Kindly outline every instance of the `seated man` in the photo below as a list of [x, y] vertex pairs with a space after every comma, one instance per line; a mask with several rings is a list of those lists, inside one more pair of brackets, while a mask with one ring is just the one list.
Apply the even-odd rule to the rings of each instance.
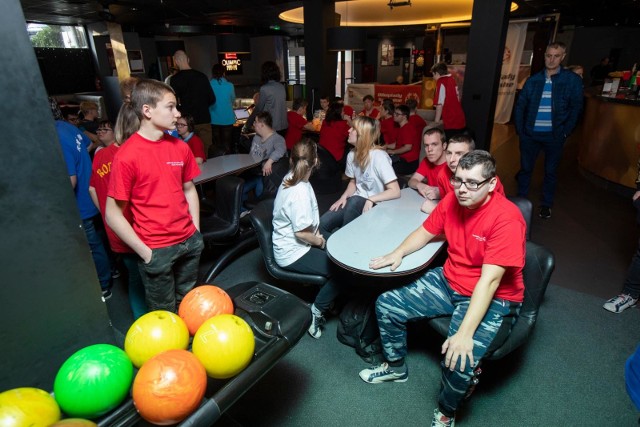
[[379, 109], [373, 107], [374, 101], [373, 95], [365, 95], [363, 99], [364, 109], [358, 114], [361, 116], [365, 116], [370, 117], [375, 119], [379, 119], [380, 113]]
[[399, 127], [396, 134], [396, 141], [385, 146], [389, 155], [391, 156], [393, 168], [397, 175], [405, 175], [410, 174], [415, 171], [418, 165], [420, 150], [419, 138], [416, 137], [414, 126], [409, 123], [408, 118], [410, 113], [409, 108], [405, 105], [400, 105], [395, 108], [394, 119]]
[[[439, 193], [439, 199], [443, 199], [453, 188], [450, 181], [457, 167], [459, 161], [462, 156], [475, 149], [475, 141], [468, 135], [459, 134], [450, 139], [446, 146], [445, 152], [445, 156], [447, 168], [443, 168], [438, 174], [437, 179], [437, 185]], [[432, 200], [427, 198], [421, 206], [421, 210], [427, 214], [431, 213], [437, 204], [437, 200]], [[499, 178], [500, 177], [496, 177], [496, 187], [495, 192], [505, 195], [503, 186]]]
[[444, 233], [448, 242], [448, 258], [443, 267], [434, 268], [407, 286], [386, 292], [377, 299], [376, 311], [385, 362], [376, 367], [360, 371], [360, 377], [366, 382], [375, 384], [388, 381], [403, 382], [408, 380], [406, 326], [409, 321], [445, 315], [452, 315], [448, 337], [442, 345], [442, 375], [438, 406], [435, 411], [431, 426], [453, 426], [456, 411], [464, 400], [473, 382], [474, 372], [484, 358], [505, 341], [518, 315], [524, 295], [522, 271], [525, 261], [525, 223], [518, 208], [500, 194], [495, 193], [496, 179], [495, 160], [487, 151], [476, 150], [462, 157], [452, 180], [455, 191], [447, 195], [422, 225], [412, 233], [391, 253], [371, 260], [370, 267], [375, 270], [389, 265], [393, 272], [402, 262], [403, 257], [423, 247], [435, 237]]
[[411, 98], [406, 101], [406, 104], [410, 111], [410, 114], [408, 118], [409, 123], [413, 125], [416, 131], [416, 134], [420, 137], [423, 135], [424, 129], [427, 125], [426, 121], [417, 113], [417, 107], [418, 103], [415, 99]]
[[445, 141], [444, 132], [438, 128], [431, 128], [425, 130], [421, 137], [425, 148], [426, 157], [420, 163], [417, 169], [408, 182], [409, 187], [415, 189], [424, 197], [428, 199], [440, 199], [440, 193], [437, 186], [437, 178], [440, 172], [447, 169], [445, 154], [445, 149], [447, 145]]
[[302, 139], [303, 131], [306, 130], [313, 131], [314, 129], [312, 122], [307, 121], [306, 116], [308, 102], [301, 98], [295, 98], [292, 105], [292, 110], [287, 112], [288, 127], [285, 139], [286, 147], [289, 152], [292, 149], [294, 145]]

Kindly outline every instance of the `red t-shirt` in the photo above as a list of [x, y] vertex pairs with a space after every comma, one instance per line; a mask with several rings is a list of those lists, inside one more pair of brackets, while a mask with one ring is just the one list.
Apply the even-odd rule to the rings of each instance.
[[419, 163], [416, 173], [417, 173], [425, 177], [428, 185], [432, 186], [436, 186], [438, 182], [438, 177], [442, 170], [450, 171], [446, 162], [446, 161], [438, 165], [431, 164], [426, 157]]
[[185, 141], [193, 153], [194, 157], [198, 157], [202, 158], [205, 163], [207, 159], [204, 150], [204, 145], [202, 140], [194, 133], [188, 141]]
[[398, 149], [408, 144], [411, 145], [411, 149], [405, 153], [398, 155], [403, 159], [408, 162], [412, 162], [419, 159], [420, 151], [420, 143], [419, 138], [416, 137], [415, 127], [407, 122], [404, 126], [400, 127], [397, 132], [396, 149]]
[[525, 260], [525, 234], [526, 226], [520, 210], [502, 195], [494, 193], [486, 204], [474, 210], [461, 207], [452, 191], [439, 203], [423, 224], [424, 229], [434, 235], [445, 234], [448, 245], [448, 257], [444, 266], [444, 275], [453, 290], [465, 296], [471, 296], [480, 277], [483, 264], [503, 266], [506, 270], [493, 297], [515, 302], [522, 302], [524, 294], [522, 271]]
[[414, 114], [409, 116], [408, 120], [410, 124], [411, 124], [415, 127], [418, 138], [419, 139], [423, 138], [422, 137], [423, 131], [424, 129], [427, 125], [426, 121], [420, 116], [418, 114]]
[[304, 126], [307, 124], [307, 120], [299, 114], [294, 111], [287, 111], [288, 129], [285, 137], [286, 149], [291, 150], [294, 145], [302, 139], [303, 131]]
[[374, 108], [373, 107], [371, 111], [368, 115], [367, 112], [364, 108], [359, 114], [361, 116], [366, 116], [371, 118], [376, 119], [379, 117], [380, 113], [378, 109]]
[[442, 110], [441, 121], [442, 119], [444, 129], [461, 129], [465, 127], [466, 122], [464, 112], [458, 97], [458, 89], [454, 78], [450, 75], [440, 77], [437, 81], [435, 93], [433, 100], [437, 103], [440, 95], [440, 91], [444, 89], [445, 93], [445, 100], [442, 106]]
[[322, 125], [320, 132], [319, 144], [329, 151], [336, 160], [339, 161], [344, 157], [346, 142], [348, 136], [349, 126], [346, 120], [330, 121], [325, 120]]
[[354, 113], [354, 109], [350, 106], [348, 105], [344, 105], [343, 108], [343, 114], [347, 115], [348, 117], [353, 118]]
[[385, 144], [393, 144], [396, 140], [397, 136], [397, 132], [399, 128], [392, 117], [380, 120], [381, 133], [383, 137]]
[[133, 229], [144, 243], [152, 249], [170, 246], [181, 242], [192, 236], [196, 230], [183, 189], [183, 184], [193, 180], [201, 172], [190, 149], [183, 141], [166, 134], [159, 141], [151, 141], [135, 132], [118, 151], [112, 164], [112, 175], [109, 185], [108, 196], [118, 200], [129, 202], [133, 216]]
[[[441, 172], [438, 174], [437, 181], [437, 185], [439, 189], [440, 193], [440, 198], [443, 199], [448, 193], [453, 191], [453, 187], [450, 183], [450, 179], [453, 174], [447, 166], [445, 173]], [[493, 193], [499, 193], [506, 197], [503, 185], [497, 176], [496, 186]]]
[[[104, 220], [105, 216], [105, 210], [108, 188], [111, 175], [111, 168], [114, 157], [119, 147], [116, 143], [112, 144], [98, 151], [95, 155], [92, 166], [92, 174], [90, 180], [90, 186], [95, 189], [100, 209], [110, 246], [113, 251], [119, 253], [129, 253], [133, 252], [113, 231]], [[123, 211], [125, 217], [131, 224], [132, 220], [132, 215], [127, 203]]]

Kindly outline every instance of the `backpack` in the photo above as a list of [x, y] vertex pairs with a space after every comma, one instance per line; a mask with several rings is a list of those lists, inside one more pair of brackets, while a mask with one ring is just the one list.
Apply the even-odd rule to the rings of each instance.
[[337, 329], [337, 339], [342, 343], [354, 348], [357, 354], [367, 363], [375, 363], [379, 359], [382, 352], [382, 347], [375, 310], [375, 304], [378, 294], [365, 294], [352, 297], [344, 306], [340, 314]]

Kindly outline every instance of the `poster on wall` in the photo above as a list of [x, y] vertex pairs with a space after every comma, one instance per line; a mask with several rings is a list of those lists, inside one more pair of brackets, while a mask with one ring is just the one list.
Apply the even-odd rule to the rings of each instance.
[[145, 69], [141, 50], [133, 50], [131, 51], [127, 51], [127, 55], [129, 63], [130, 71], [132, 73], [144, 73]]
[[508, 28], [503, 55], [500, 80], [494, 118], [495, 123], [505, 124], [510, 120], [516, 93], [520, 79], [521, 59], [525, 43], [527, 28], [527, 23], [511, 23]]
[[389, 44], [381, 44], [381, 66], [393, 66], [394, 64], [394, 50], [393, 45]]

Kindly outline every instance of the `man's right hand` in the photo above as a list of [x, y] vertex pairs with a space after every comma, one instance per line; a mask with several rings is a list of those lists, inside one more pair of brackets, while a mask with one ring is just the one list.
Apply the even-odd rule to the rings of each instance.
[[389, 266], [391, 271], [395, 271], [400, 265], [403, 257], [395, 251], [389, 254], [371, 259], [369, 266], [371, 269], [376, 270], [384, 267]]

